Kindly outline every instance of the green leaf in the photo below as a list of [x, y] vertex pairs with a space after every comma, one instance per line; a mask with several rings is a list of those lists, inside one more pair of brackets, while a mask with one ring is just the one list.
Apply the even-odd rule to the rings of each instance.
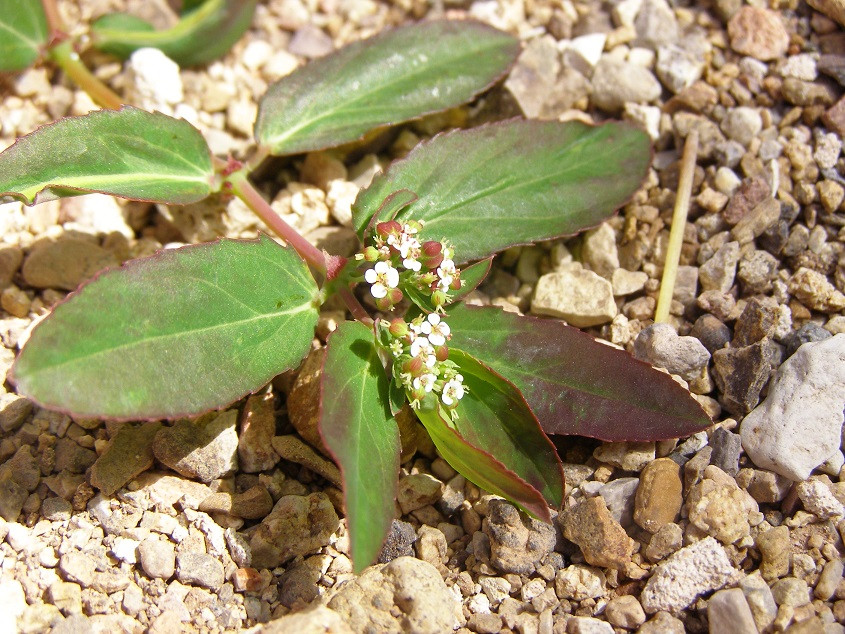
[[546, 501], [538, 491], [489, 453], [468, 442], [447, 420], [448, 414], [444, 414], [441, 408], [416, 412], [419, 419], [427, 431], [439, 453], [451, 466], [470, 481], [485, 490], [501, 496], [517, 505], [532, 515], [546, 522], [551, 522], [551, 515]]
[[46, 18], [40, 1], [34, 0], [0, 0], [0, 72], [9, 71], [18, 71], [28, 67], [37, 60], [41, 52], [41, 47], [47, 43], [48, 35], [48, 28]]
[[342, 473], [346, 514], [348, 519], [354, 570], [357, 574], [376, 560], [389, 530], [394, 514], [400, 459], [400, 438], [397, 423], [391, 416], [388, 401], [389, 381], [374, 344], [373, 332], [358, 322], [347, 322], [340, 325], [329, 337], [321, 381], [320, 430], [326, 446], [330, 450]]
[[118, 110], [99, 110], [85, 116], [65, 118], [40, 128], [21, 138], [0, 154], [0, 200], [9, 197], [31, 204], [82, 193], [97, 192], [131, 199], [174, 204], [186, 204], [202, 200], [211, 193], [214, 174], [209, 149], [200, 133], [186, 121], [129, 107]]
[[309, 350], [318, 316], [318, 290], [305, 265], [295, 252], [263, 236], [255, 241], [228, 240], [164, 251], [99, 275], [55, 307], [51, 315], [36, 327], [11, 370], [19, 392], [47, 407], [66, 411], [74, 416], [128, 419], [184, 417], [226, 405], [262, 387], [276, 375], [297, 365]]
[[207, 0], [197, 7], [185, 12], [176, 26], [163, 30], [155, 30], [146, 22], [138, 18], [115, 17], [109, 14], [93, 23], [91, 31], [92, 44], [101, 51], [126, 59], [137, 49], [147, 47], [156, 47], [181, 66], [203, 65], [223, 56], [245, 32], [251, 24], [257, 0]]
[[516, 315], [496, 308], [455, 305], [449, 312], [448, 320], [452, 333], [449, 350], [461, 350], [476, 357], [512, 382], [521, 391], [546, 433], [587, 436], [608, 441], [649, 441], [686, 436], [706, 428], [712, 423], [690, 393], [665, 374], [634, 358], [626, 352], [601, 343], [579, 330], [556, 321]]
[[637, 128], [620, 122], [591, 126], [578, 122], [511, 121], [440, 135], [416, 147], [405, 159], [395, 162], [360, 193], [353, 207], [353, 225], [362, 238], [372, 216], [390, 194], [403, 188], [416, 192], [418, 199], [397, 213], [396, 220], [425, 220], [427, 224], [419, 234], [420, 240], [450, 240], [455, 248], [456, 263], [485, 258], [511, 246], [568, 235], [600, 223], [630, 198], [640, 185], [646, 173], [651, 157], [649, 137]]
[[290, 154], [320, 149], [356, 140], [375, 127], [402, 122], [467, 102], [504, 75], [519, 53], [519, 42], [511, 36], [476, 21], [443, 21], [425, 22], [395, 29], [346, 46], [297, 70], [270, 87], [260, 104], [255, 138], [275, 154]]

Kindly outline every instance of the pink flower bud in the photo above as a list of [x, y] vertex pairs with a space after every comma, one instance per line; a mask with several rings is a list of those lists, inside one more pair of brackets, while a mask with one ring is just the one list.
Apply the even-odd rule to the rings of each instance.
[[456, 275], [453, 279], [449, 287], [453, 290], [460, 290], [462, 286], [462, 282], [458, 276]]
[[447, 360], [449, 352], [447, 346], [443, 345], [444, 346], [439, 346], [435, 348], [435, 354], [437, 361], [442, 362]]
[[422, 358], [418, 356], [410, 359], [403, 363], [402, 367], [403, 371], [408, 373], [415, 377], [421, 375], [424, 369], [424, 366]]

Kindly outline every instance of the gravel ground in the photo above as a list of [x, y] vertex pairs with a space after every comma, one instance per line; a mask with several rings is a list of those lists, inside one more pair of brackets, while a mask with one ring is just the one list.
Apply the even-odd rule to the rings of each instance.
[[[264, 165], [261, 186], [277, 211], [315, 243], [339, 254], [356, 249], [348, 208], [360, 188], [391, 160], [445, 127], [514, 116], [599, 121], [613, 116], [640, 123], [655, 141], [654, 163], [642, 188], [618, 215], [580, 238], [506, 251], [472, 301], [568, 321], [676, 375], [718, 422], [691, 438], [653, 443], [604, 443], [583, 439], [557, 439], [567, 476], [567, 502], [552, 526], [523, 517], [512, 505], [469, 484], [443, 461], [413, 420], [404, 426], [397, 518], [378, 565], [352, 575], [336, 467], [322, 454], [315, 424], [321, 341], [345, 315], [325, 309], [312, 352], [302, 367], [229, 410], [191, 421], [138, 424], [77, 420], [35, 407], [5, 383], [0, 410], [0, 632], [224, 632], [644, 632], [845, 632], [843, 418], [845, 397], [845, 221], [842, 138], [845, 127], [845, 6], [838, 0], [752, 2], [717, 0], [711, 5], [671, 6], [664, 0], [625, 0], [615, 3], [477, 0], [471, 3], [267, 0], [259, 5], [252, 29], [226, 58], [204, 69], [180, 71], [158, 55], [139, 55], [125, 65], [91, 58], [100, 76], [136, 104], [185, 117], [206, 132], [216, 153], [247, 153], [257, 101], [269, 83], [337, 46], [414, 18], [472, 16], [519, 35], [525, 49], [506, 83], [465, 108], [400, 127], [344, 159], [322, 154]], [[96, 270], [175, 244], [255, 235], [261, 224], [236, 201], [217, 200], [179, 209], [88, 196], [34, 206], [0, 205], [0, 373], [5, 373], [34, 322]], [[0, 148], [52, 118], [90, 111], [92, 102], [50, 69], [38, 68], [0, 82]], [[694, 129], [701, 139], [670, 327], [652, 325], [684, 138]], [[164, 1], [89, 0], [61, 5], [69, 25], [127, 7], [163, 26], [172, 18]]]

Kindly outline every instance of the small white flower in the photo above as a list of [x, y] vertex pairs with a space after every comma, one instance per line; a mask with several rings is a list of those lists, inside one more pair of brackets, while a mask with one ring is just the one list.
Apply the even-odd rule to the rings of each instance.
[[420, 357], [425, 365], [430, 368], [436, 364], [436, 357], [434, 349], [430, 342], [425, 336], [419, 335], [414, 340], [411, 345], [410, 353], [412, 357]]
[[427, 320], [421, 326], [422, 331], [427, 337], [430, 343], [434, 346], [441, 346], [445, 344], [447, 338], [450, 334], [450, 327], [446, 323], [442, 321], [440, 315], [432, 313], [427, 316]]
[[441, 399], [445, 406], [451, 406], [455, 404], [464, 396], [465, 390], [462, 383], [463, 377], [459, 373], [456, 376], [445, 384], [442, 391]]
[[437, 283], [439, 290], [448, 291], [457, 272], [454, 263], [451, 259], [444, 259], [441, 263], [437, 270], [437, 274], [439, 279]]
[[399, 274], [397, 270], [391, 266], [388, 262], [382, 261], [376, 263], [373, 269], [369, 269], [365, 274], [365, 280], [371, 284], [371, 294], [377, 299], [385, 297], [389, 289], [396, 288], [399, 282]]
[[402, 258], [414, 258], [419, 257], [421, 248], [421, 243], [415, 238], [408, 236], [403, 236], [402, 239], [397, 247]]
[[390, 349], [394, 357], [398, 357], [402, 354], [404, 347], [401, 341], [395, 340], [390, 343]]
[[434, 386], [436, 379], [436, 375], [432, 373], [427, 373], [415, 378], [413, 381], [413, 385], [414, 389], [423, 388], [425, 392], [431, 392]]
[[421, 270], [421, 262], [415, 259], [409, 257], [403, 260], [403, 265], [406, 269], [417, 272]]

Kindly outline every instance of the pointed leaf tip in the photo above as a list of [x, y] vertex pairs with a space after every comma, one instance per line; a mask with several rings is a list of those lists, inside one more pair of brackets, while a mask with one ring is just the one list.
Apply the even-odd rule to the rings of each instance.
[[68, 117], [44, 126], [21, 138], [0, 154], [0, 202], [5, 197], [20, 200], [28, 205], [61, 197], [93, 192], [108, 194], [130, 199], [173, 204], [186, 204], [202, 200], [211, 193], [214, 174], [210, 151], [199, 131], [185, 120], [126, 106], [118, 110], [100, 110], [81, 117]]
[[326, 148], [359, 139], [369, 130], [385, 125], [398, 123], [452, 107], [468, 101], [502, 77], [518, 55], [520, 42], [512, 36], [476, 21], [436, 20], [397, 28], [346, 46], [295, 71], [270, 87], [260, 104], [255, 130], [256, 140], [276, 154], [290, 154]]
[[315, 300], [318, 290], [304, 263], [291, 248], [282, 247], [265, 236], [255, 241], [226, 240], [165, 251], [100, 274], [61, 303], [35, 328], [12, 368], [12, 379], [19, 391], [44, 406], [77, 416], [117, 419], [159, 419], [193, 415], [228, 404], [260, 388], [278, 374], [297, 365], [309, 349], [318, 317]]
[[448, 237], [454, 247], [457, 261], [466, 262], [485, 258], [509, 247], [572, 234], [600, 223], [626, 202], [641, 185], [651, 159], [649, 136], [634, 126], [616, 122], [593, 126], [577, 122], [530, 121], [514, 120], [440, 134], [420, 144], [403, 159], [395, 162], [358, 196], [353, 206], [353, 226], [363, 240], [371, 219], [388, 196], [402, 188], [415, 192], [419, 198], [398, 211], [395, 220], [424, 220], [426, 224], [419, 239], [441, 240]]

